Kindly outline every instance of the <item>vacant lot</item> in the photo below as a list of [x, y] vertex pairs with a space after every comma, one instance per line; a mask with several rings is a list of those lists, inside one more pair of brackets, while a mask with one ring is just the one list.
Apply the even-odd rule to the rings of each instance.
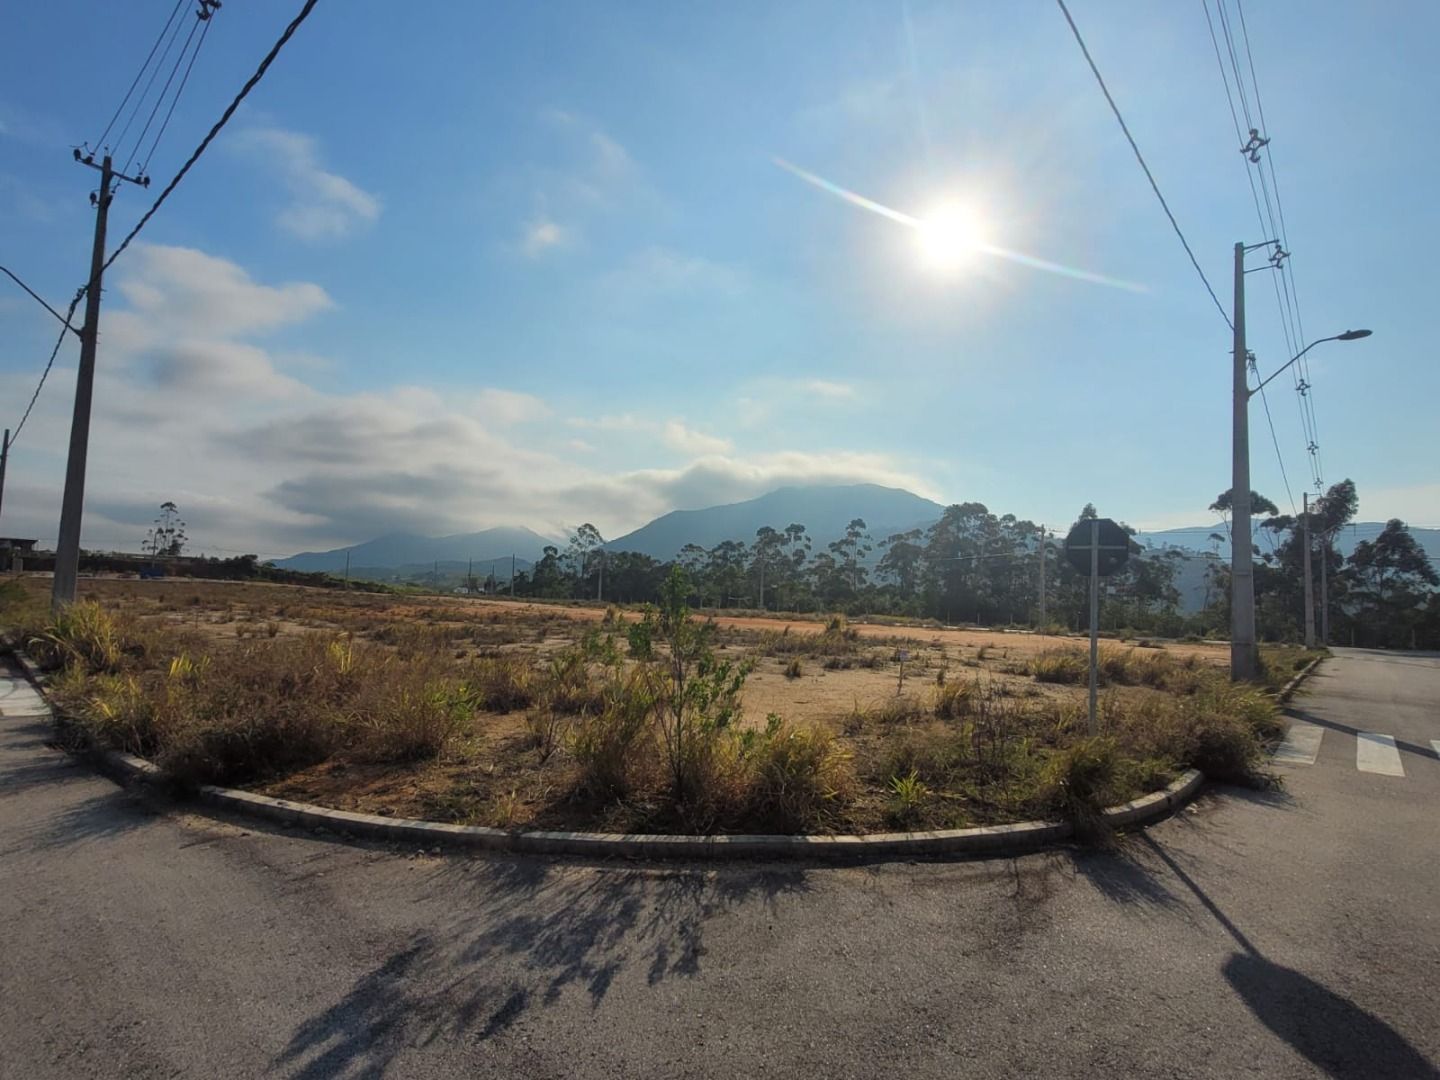
[[[611, 608], [442, 597], [398, 597], [257, 584], [100, 579], [81, 582], [82, 604], [59, 626], [44, 625], [45, 578], [7, 585], [1, 617], [57, 669], [55, 694], [94, 739], [155, 757], [183, 784], [221, 782], [347, 809], [500, 826], [631, 830], [858, 831], [959, 826], [1057, 814], [1087, 817], [1095, 805], [1152, 790], [1192, 763], [1234, 777], [1253, 776], [1261, 741], [1278, 730], [1272, 705], [1258, 692], [1232, 689], [1222, 675], [1228, 649], [1204, 644], [1104, 642], [1101, 739], [1086, 738], [1083, 639], [919, 626], [846, 625], [842, 620], [685, 616], [667, 619]], [[1301, 659], [1293, 652], [1269, 657], [1278, 679]]]

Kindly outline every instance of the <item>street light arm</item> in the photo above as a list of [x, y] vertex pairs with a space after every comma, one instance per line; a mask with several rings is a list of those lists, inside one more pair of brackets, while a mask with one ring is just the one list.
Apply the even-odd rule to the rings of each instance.
[[1321, 343], [1340, 339], [1340, 334], [1319, 339], [1309, 344], [1284, 365], [1262, 381], [1255, 387], [1249, 390], [1249, 396], [1253, 397], [1257, 393], [1266, 385], [1293, 365], [1311, 349]]

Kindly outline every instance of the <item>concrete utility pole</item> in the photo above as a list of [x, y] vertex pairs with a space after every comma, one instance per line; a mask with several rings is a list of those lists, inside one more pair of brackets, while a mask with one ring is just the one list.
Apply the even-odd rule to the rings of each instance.
[[1320, 645], [1327, 648], [1330, 638], [1328, 594], [1328, 559], [1330, 552], [1330, 545], [1331, 535], [1328, 530], [1322, 537], [1322, 551], [1320, 577], [1321, 588], [1320, 633]]
[[1045, 565], [1046, 547], [1046, 530], [1042, 524], [1040, 531], [1039, 547], [1038, 551], [1039, 559], [1039, 625], [1042, 630], [1047, 625], [1046, 612], [1046, 569]]
[[0, 444], [0, 509], [3, 509], [3, 499], [6, 469], [8, 458], [8, 453], [10, 438], [10, 429], [4, 429], [3, 440]]
[[1303, 533], [1304, 549], [1303, 562], [1304, 584], [1304, 642], [1307, 649], [1315, 648], [1315, 640], [1314, 597], [1311, 564], [1311, 541], [1308, 491], [1302, 494], [1303, 506]]
[[98, 167], [90, 156], [82, 157], [77, 149], [76, 160], [101, 171], [101, 184], [95, 197], [96, 217], [90, 273], [87, 286], [85, 323], [81, 331], [81, 346], [65, 482], [55, 562], [51, 606], [56, 611], [75, 601], [92, 396], [96, 355], [108, 212], [112, 197], [111, 185], [117, 179], [142, 182], [115, 172], [109, 154], [104, 156]]
[[1245, 245], [1238, 241], [1234, 247], [1234, 264], [1232, 446], [1232, 499], [1231, 634], [1231, 678], [1236, 681], [1253, 680], [1258, 676], [1258, 655], [1256, 642], [1251, 521], [1251, 491], [1248, 444], [1248, 404], [1250, 395], [1247, 370], [1248, 358], [1245, 321]]

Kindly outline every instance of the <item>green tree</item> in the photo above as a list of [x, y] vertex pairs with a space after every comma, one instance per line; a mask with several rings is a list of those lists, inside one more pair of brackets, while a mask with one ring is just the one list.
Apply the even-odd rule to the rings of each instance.
[[179, 557], [188, 538], [185, 532], [186, 522], [180, 519], [177, 505], [172, 501], [167, 501], [161, 504], [159, 516], [155, 519], [143, 545], [143, 550], [154, 557]]

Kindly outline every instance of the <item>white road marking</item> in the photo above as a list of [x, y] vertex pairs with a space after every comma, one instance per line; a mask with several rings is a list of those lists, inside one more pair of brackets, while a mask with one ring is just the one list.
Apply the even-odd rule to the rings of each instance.
[[1431, 744], [1437, 756], [1440, 757], [1440, 740], [1431, 740]]
[[1390, 735], [1363, 732], [1357, 734], [1357, 770], [1391, 776], [1405, 776], [1400, 755], [1394, 737]]
[[1311, 765], [1316, 761], [1325, 729], [1320, 726], [1306, 721], [1297, 720], [1292, 723], [1284, 741], [1273, 756], [1276, 764], [1295, 765]]

